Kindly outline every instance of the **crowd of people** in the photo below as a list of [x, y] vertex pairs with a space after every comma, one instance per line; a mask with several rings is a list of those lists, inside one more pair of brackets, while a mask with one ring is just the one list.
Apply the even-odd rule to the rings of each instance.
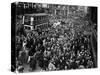
[[92, 49], [90, 43], [90, 35], [86, 35], [82, 32], [84, 31], [75, 31], [73, 24], [70, 21], [67, 25], [65, 24], [60, 24], [54, 27], [52, 24], [52, 26], [45, 29], [39, 29], [31, 32], [27, 33], [26, 34], [24, 30], [23, 33], [18, 32], [17, 36], [16, 37], [16, 52], [17, 52], [16, 56], [17, 64], [16, 62], [17, 68], [17, 69], [19, 72], [23, 72], [25, 68], [24, 67], [25, 65], [29, 65], [29, 71], [35, 71], [38, 66], [40, 69], [40, 71], [49, 71], [62, 70], [77, 69], [88, 68], [92, 68], [94, 67], [93, 56], [91, 51]]

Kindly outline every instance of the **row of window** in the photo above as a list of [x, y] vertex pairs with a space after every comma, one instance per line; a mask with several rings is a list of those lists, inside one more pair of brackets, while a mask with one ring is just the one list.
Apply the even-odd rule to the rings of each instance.
[[31, 27], [25, 26], [24, 28], [28, 30], [31, 30]]
[[33, 25], [36, 25], [46, 23], [48, 22], [47, 18], [46, 20], [34, 21], [33, 20]]
[[[48, 23], [44, 23], [46, 24], [42, 24], [34, 27], [37, 29], [40, 28], [42, 29], [48, 27]], [[24, 29], [28, 30], [32, 30], [32, 28], [27, 26], [24, 26]]]
[[48, 18], [47, 16], [37, 16], [39, 17], [34, 17], [34, 20], [44, 20]]

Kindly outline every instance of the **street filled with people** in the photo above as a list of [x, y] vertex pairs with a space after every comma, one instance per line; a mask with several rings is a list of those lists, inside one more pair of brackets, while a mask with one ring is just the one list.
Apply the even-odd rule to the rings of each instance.
[[[17, 67], [17, 71], [22, 72], [27, 71], [25, 70], [32, 71], [50, 71], [63, 70], [76, 69], [93, 68], [94, 66], [94, 61], [91, 44], [91, 35], [88, 35], [84, 34], [85, 30], [82, 30], [85, 25], [84, 24], [83, 26], [81, 22], [79, 26], [77, 22], [75, 26], [75, 22], [70, 21], [66, 23], [59, 22], [58, 25], [52, 25], [47, 28], [41, 29], [42, 28], [26, 33], [25, 30], [22, 28], [21, 28], [17, 31], [16, 40], [16, 52], [17, 52], [16, 56], [17, 64], [16, 62]], [[86, 23], [84, 22], [86, 24], [88, 21]]]

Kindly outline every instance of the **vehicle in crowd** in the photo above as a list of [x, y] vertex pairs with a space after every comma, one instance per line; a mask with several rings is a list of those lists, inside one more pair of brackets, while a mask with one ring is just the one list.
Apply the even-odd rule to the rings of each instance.
[[[36, 14], [24, 14], [24, 16], [23, 16], [23, 25], [24, 25], [24, 28], [26, 31], [30, 31], [30, 30], [36, 30], [36, 29], [41, 28], [41, 29], [44, 28], [48, 26], [49, 20], [48, 20], [48, 14], [45, 13], [36, 13]], [[41, 27], [43, 27], [41, 28]]]

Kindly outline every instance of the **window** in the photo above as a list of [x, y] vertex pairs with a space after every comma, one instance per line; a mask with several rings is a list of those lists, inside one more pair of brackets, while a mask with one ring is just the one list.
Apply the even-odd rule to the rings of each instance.
[[28, 27], [26, 28], [29, 30], [32, 28]]
[[26, 25], [24, 28], [27, 29]]
[[24, 24], [30, 25], [30, 20], [32, 19], [28, 16], [25, 16], [25, 19]]
[[25, 26], [24, 28], [28, 30], [30, 30], [32, 28], [30, 27]]
[[37, 19], [39, 18], [35, 17], [35, 21], [39, 20]]

